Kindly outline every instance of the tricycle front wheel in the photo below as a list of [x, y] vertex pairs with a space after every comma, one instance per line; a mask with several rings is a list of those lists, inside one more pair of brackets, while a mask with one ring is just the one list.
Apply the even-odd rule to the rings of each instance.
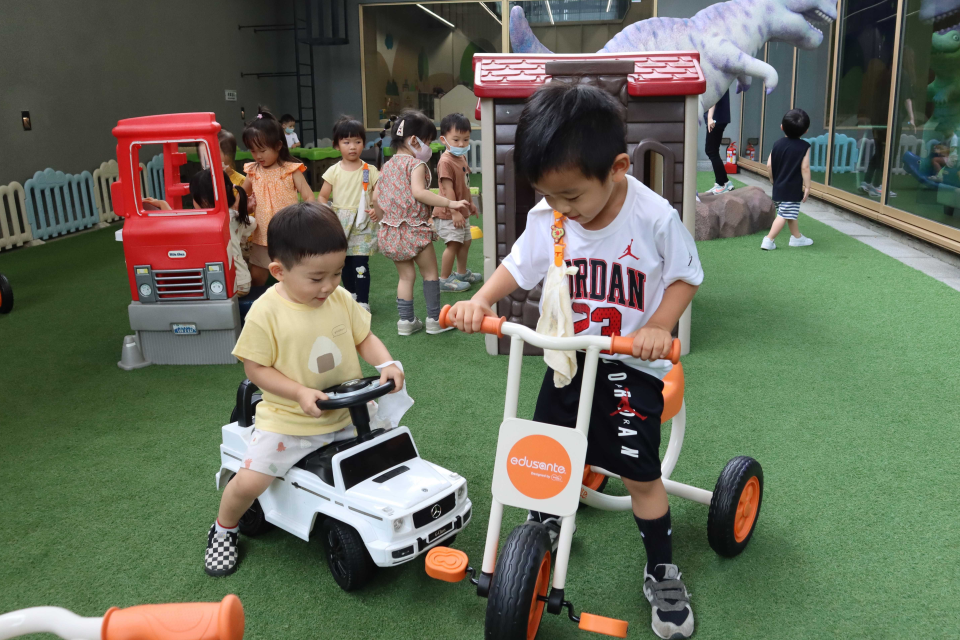
[[485, 639], [490, 640], [532, 640], [537, 636], [545, 604], [540, 598], [546, 597], [549, 586], [551, 555], [551, 546], [549, 534], [545, 526], [535, 522], [527, 522], [515, 528], [508, 537], [497, 560], [488, 598], [485, 626]]

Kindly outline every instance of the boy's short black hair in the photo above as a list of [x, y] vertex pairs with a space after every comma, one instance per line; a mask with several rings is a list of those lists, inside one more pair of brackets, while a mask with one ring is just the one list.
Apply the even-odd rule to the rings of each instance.
[[782, 120], [782, 128], [787, 137], [796, 139], [801, 137], [809, 129], [810, 119], [807, 113], [803, 109], [795, 108], [788, 111], [784, 116]]
[[446, 135], [450, 131], [471, 133], [471, 123], [462, 113], [450, 113], [441, 120], [440, 127], [440, 135]]
[[296, 118], [292, 115], [288, 113], [282, 115], [280, 119], [280, 123], [292, 122], [296, 122]]
[[515, 135], [514, 163], [517, 174], [533, 184], [539, 181], [545, 173], [568, 168], [577, 168], [586, 176], [605, 182], [617, 156], [627, 152], [626, 133], [623, 107], [615, 98], [605, 91], [586, 84], [570, 84], [554, 81], [538, 89], [530, 98], [521, 112]]
[[366, 130], [363, 124], [351, 116], [344, 115], [340, 117], [334, 125], [332, 139], [332, 146], [336, 148], [340, 140], [357, 137], [361, 139], [366, 145]]
[[347, 252], [347, 239], [338, 217], [329, 206], [313, 201], [295, 204], [282, 208], [270, 221], [267, 234], [268, 252], [271, 260], [280, 262], [286, 269], [291, 269], [307, 256], [320, 255], [337, 252]]

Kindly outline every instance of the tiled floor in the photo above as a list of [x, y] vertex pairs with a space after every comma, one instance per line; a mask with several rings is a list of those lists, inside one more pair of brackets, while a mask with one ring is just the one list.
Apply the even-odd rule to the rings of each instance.
[[[825, 202], [812, 198], [800, 208], [803, 213], [896, 259], [946, 284], [955, 290], [960, 291], [960, 257], [927, 244], [891, 228], [872, 222]], [[737, 179], [750, 186], [760, 187], [769, 195], [773, 187], [767, 179], [749, 172], [742, 172], [737, 175]]]

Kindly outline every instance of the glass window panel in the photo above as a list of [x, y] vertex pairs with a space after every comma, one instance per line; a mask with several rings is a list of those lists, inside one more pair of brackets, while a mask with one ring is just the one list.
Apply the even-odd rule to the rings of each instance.
[[603, 48], [607, 42], [629, 24], [652, 17], [653, 2], [632, 2], [626, 0], [510, 0], [511, 11], [516, 6], [522, 7], [533, 34], [543, 46], [555, 53], [593, 53]]
[[[807, 140], [818, 139], [813, 144], [825, 145], [828, 134], [828, 116], [830, 104], [835, 24], [824, 36], [822, 44], [816, 50], [798, 50], [795, 98], [794, 107], [802, 109], [810, 116], [810, 128], [804, 136]], [[821, 155], [822, 160], [818, 163], [815, 156], [811, 153], [811, 177], [813, 182], [825, 184], [825, 154]]]
[[[741, 94], [742, 100], [742, 114], [741, 137], [739, 148], [740, 157], [748, 160], [761, 161], [760, 146], [760, 138], [762, 123], [761, 119], [764, 88], [762, 83], [754, 79], [749, 90]], [[755, 55], [759, 58], [763, 57], [764, 53], [762, 49]], [[736, 80], [730, 90], [736, 91]]]
[[955, 14], [930, 23], [919, 20], [920, 0], [908, 0], [902, 37], [894, 129], [896, 143], [891, 158], [889, 181], [892, 189], [887, 202], [891, 206], [948, 226], [960, 227], [960, 214], [954, 212], [960, 206], [960, 180], [957, 156], [957, 130], [960, 123], [960, 15]]
[[448, 113], [461, 112], [473, 121], [476, 100], [473, 96], [472, 55], [479, 52], [495, 53], [501, 51], [502, 28], [498, 20], [499, 2], [399, 4], [363, 7], [363, 69], [366, 100], [364, 117], [367, 128], [379, 128], [386, 119], [408, 107], [419, 109], [438, 122]]
[[[778, 85], [766, 98], [764, 110], [763, 137], [762, 143], [763, 151], [760, 157], [760, 161], [765, 162], [773, 146], [783, 135], [780, 127], [783, 116], [791, 107], [791, 93], [792, 89], [794, 46], [783, 42], [769, 42], [767, 53], [767, 62], [778, 72]], [[758, 88], [765, 90], [761, 83]]]
[[891, 0], [848, 0], [841, 5], [837, 96], [835, 108], [833, 161], [829, 181], [830, 185], [851, 193], [879, 200], [884, 154], [888, 137], [886, 127], [890, 101], [891, 67], [893, 62], [897, 1]]

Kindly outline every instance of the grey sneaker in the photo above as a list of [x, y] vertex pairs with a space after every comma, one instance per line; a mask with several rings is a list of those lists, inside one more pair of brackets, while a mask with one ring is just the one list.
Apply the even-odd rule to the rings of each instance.
[[407, 336], [417, 332], [423, 328], [423, 324], [416, 316], [413, 321], [399, 320], [397, 324], [398, 330], [398, 335], [403, 336]]
[[466, 282], [472, 284], [482, 280], [483, 278], [482, 274], [476, 273], [468, 269], [465, 274], [458, 273], [454, 272], [452, 275], [453, 278], [462, 282]]
[[719, 195], [733, 190], [734, 186], [732, 182], [728, 180], [725, 184], [721, 186], [717, 182], [707, 193], [713, 195]]
[[465, 282], [457, 279], [452, 274], [446, 278], [439, 278], [440, 290], [442, 292], [462, 292], [468, 290], [471, 286], [469, 282]]
[[453, 330], [455, 328], [452, 326], [445, 328], [441, 327], [439, 320], [427, 318], [426, 323], [426, 333], [432, 335], [438, 334]]
[[690, 638], [694, 631], [694, 618], [690, 604], [690, 597], [682, 580], [682, 575], [675, 564], [661, 564], [656, 566], [651, 574], [645, 565], [643, 591], [652, 608], [652, 628], [658, 637], [667, 640]]
[[[558, 548], [559, 540], [559, 536], [561, 529], [561, 519], [555, 516], [545, 514], [541, 514], [533, 512], [528, 512], [527, 522], [539, 522], [547, 528], [551, 543], [551, 551], [555, 554]], [[576, 523], [574, 523], [574, 534], [576, 531]]]

